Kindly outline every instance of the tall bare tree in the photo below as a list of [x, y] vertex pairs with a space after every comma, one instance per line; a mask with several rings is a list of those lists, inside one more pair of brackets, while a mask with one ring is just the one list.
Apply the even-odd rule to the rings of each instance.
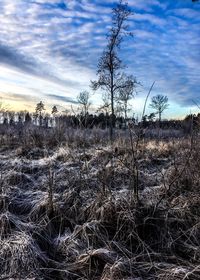
[[92, 87], [94, 91], [100, 88], [108, 92], [110, 99], [111, 110], [110, 127], [110, 137], [111, 143], [113, 140], [114, 114], [115, 114], [114, 103], [115, 99], [120, 91], [128, 86], [127, 81], [124, 77], [122, 70], [124, 66], [118, 54], [121, 44], [126, 34], [130, 35], [130, 32], [128, 32], [128, 28], [127, 21], [132, 13], [128, 7], [127, 3], [125, 3], [121, 0], [113, 10], [112, 26], [107, 36], [107, 46], [99, 60], [97, 73], [98, 77], [98, 81], [92, 81]]

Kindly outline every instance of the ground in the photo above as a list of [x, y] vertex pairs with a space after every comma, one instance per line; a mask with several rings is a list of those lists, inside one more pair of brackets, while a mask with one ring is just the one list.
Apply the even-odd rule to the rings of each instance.
[[103, 131], [85, 132], [81, 131], [69, 139], [68, 134], [62, 142], [51, 147], [45, 143], [38, 145], [25, 141], [20, 142], [12, 138], [12, 143], [2, 142], [0, 150], [0, 273], [0, 279], [73, 279], [114, 280], [122, 279], [126, 280], [159, 279], [200, 279], [200, 212], [199, 208], [200, 156], [200, 149], [198, 136], [172, 137], [165, 139], [138, 138], [135, 131], [118, 134], [112, 146], [106, 138]]

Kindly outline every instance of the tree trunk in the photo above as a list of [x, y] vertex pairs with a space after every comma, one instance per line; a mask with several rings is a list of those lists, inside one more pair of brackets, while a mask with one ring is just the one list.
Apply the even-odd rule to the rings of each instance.
[[110, 58], [111, 66], [110, 70], [111, 78], [111, 88], [110, 86], [111, 94], [111, 111], [110, 126], [110, 139], [111, 145], [113, 144], [114, 128], [113, 129], [114, 117], [114, 84], [113, 69], [111, 54], [110, 53]]
[[124, 105], [125, 107], [125, 112], [124, 110], [125, 116], [125, 131], [127, 128], [126, 122], [127, 120], [127, 103], [126, 100]]
[[161, 112], [159, 110], [159, 129], [161, 125]]
[[110, 139], [111, 143], [113, 143], [114, 129], [113, 125], [114, 121], [114, 103], [113, 92], [111, 95], [111, 109], [110, 124]]

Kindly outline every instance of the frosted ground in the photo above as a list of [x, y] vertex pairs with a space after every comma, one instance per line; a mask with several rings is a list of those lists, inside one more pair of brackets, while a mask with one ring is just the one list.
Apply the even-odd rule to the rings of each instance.
[[[66, 138], [61, 144], [51, 147], [27, 143], [12, 145], [3, 143], [0, 150], [0, 279], [91, 279], [112, 280], [123, 279], [127, 280], [158, 279], [200, 279], [200, 213], [199, 206], [200, 152], [198, 139], [180, 138], [164, 140], [142, 139], [135, 150], [135, 139], [132, 147], [129, 138], [118, 137], [112, 147], [96, 135], [85, 140], [85, 133], [70, 140]], [[137, 164], [138, 175], [139, 201], [134, 194], [134, 172], [133, 167]]]

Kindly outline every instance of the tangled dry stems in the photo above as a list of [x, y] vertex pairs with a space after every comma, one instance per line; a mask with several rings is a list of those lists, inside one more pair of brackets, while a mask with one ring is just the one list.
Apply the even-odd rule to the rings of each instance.
[[[17, 153], [15, 164], [6, 155], [1, 166], [2, 177], [0, 183], [1, 188], [0, 201], [0, 272], [2, 279], [70, 279], [111, 280], [124, 279], [128, 280], [157, 279], [161, 280], [174, 279], [196, 280], [200, 279], [200, 233], [199, 188], [200, 177], [199, 170], [200, 155], [198, 141], [193, 142], [192, 152], [188, 158], [190, 143], [187, 139], [181, 140], [173, 140], [168, 144], [164, 141], [157, 144], [154, 140], [139, 144], [137, 156], [140, 180], [139, 185], [139, 201], [135, 200], [129, 184], [131, 175], [128, 165], [132, 163], [131, 150], [127, 141], [121, 139], [116, 142], [114, 151], [107, 147], [94, 148], [90, 142], [91, 148], [63, 147], [50, 153], [50, 160], [46, 156], [35, 160], [34, 172], [30, 172], [31, 160]], [[47, 174], [50, 162], [56, 179], [51, 182], [51, 195], [52, 208], [49, 212], [49, 192]]]

